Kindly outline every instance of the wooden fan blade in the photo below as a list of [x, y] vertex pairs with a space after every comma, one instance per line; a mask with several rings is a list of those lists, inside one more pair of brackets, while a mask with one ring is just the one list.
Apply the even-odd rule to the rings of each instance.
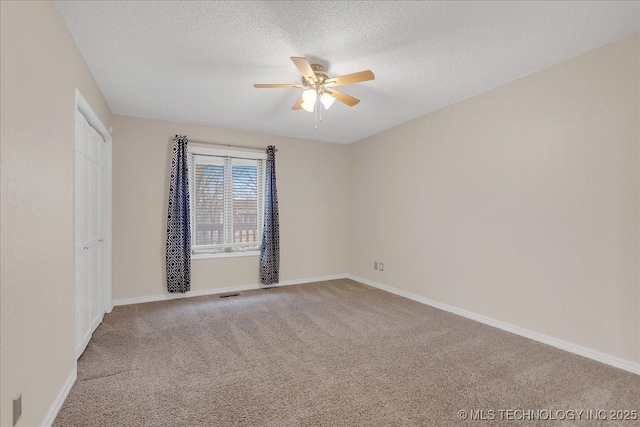
[[302, 106], [303, 100], [302, 98], [299, 98], [295, 104], [293, 105], [292, 110], [298, 110], [302, 109], [301, 104]]
[[375, 76], [373, 72], [369, 70], [365, 70], [367, 71], [363, 71], [346, 75], [328, 79], [324, 83], [331, 86], [339, 86], [351, 84], [365, 81], [374, 80]]
[[288, 84], [253, 84], [254, 88], [303, 88], [303, 86], [302, 85]]
[[356, 98], [334, 89], [328, 90], [328, 89], [324, 91], [329, 94], [335, 98], [339, 101], [349, 106], [354, 106], [360, 102], [360, 100]]
[[302, 57], [291, 57], [291, 59], [296, 66], [304, 77], [305, 79], [310, 80], [317, 83], [317, 78], [309, 63], [307, 59]]

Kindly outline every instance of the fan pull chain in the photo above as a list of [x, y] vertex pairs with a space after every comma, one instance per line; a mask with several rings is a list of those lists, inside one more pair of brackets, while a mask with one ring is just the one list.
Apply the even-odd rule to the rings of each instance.
[[317, 132], [317, 98], [316, 101], [316, 105], [314, 109], [314, 123], [315, 129]]

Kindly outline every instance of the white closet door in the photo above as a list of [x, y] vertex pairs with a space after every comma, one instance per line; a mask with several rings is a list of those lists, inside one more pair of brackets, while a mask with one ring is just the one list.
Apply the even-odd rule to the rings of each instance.
[[102, 138], [94, 131], [91, 136], [91, 157], [90, 161], [91, 173], [91, 185], [90, 214], [91, 226], [90, 245], [91, 267], [90, 306], [91, 328], [92, 332], [98, 326], [102, 319], [101, 305], [101, 284], [102, 264], [101, 260], [104, 231], [104, 226], [102, 218], [102, 206], [101, 199], [104, 193], [103, 188], [103, 171], [101, 167], [101, 160], [100, 156], [101, 152]]
[[84, 265], [83, 257], [84, 253], [84, 244], [85, 240], [84, 235], [86, 218], [85, 217], [85, 207], [83, 202], [85, 197], [85, 186], [84, 175], [85, 161], [84, 154], [85, 128], [85, 120], [78, 114], [76, 118], [76, 158], [75, 201], [75, 346], [76, 356], [79, 355], [84, 347], [80, 348], [82, 345], [84, 332], [83, 323], [83, 317], [84, 295], [83, 291], [84, 275], [83, 271]]
[[103, 139], [79, 113], [77, 123], [78, 135], [76, 153], [76, 310], [76, 356], [80, 355], [86, 347], [95, 329], [103, 319], [104, 311], [104, 289], [105, 284], [104, 251], [105, 222], [104, 218], [105, 200], [105, 152]]

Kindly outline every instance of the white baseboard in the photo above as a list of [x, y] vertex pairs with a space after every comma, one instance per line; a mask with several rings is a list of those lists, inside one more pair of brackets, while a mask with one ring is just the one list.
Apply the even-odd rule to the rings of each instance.
[[113, 300], [113, 306], [118, 306], [150, 302], [161, 301], [202, 296], [216, 294], [230, 293], [257, 289], [301, 284], [340, 279], [347, 278], [347, 274], [341, 274], [337, 275], [332, 275], [282, 281], [276, 284], [266, 286], [258, 284], [254, 284], [234, 286], [201, 290], [190, 291], [186, 293], [169, 293], [129, 298]]
[[42, 425], [44, 427], [50, 427], [53, 423], [56, 417], [76, 380], [77, 376], [77, 366], [74, 366], [74, 368], [67, 380], [59, 392], [46, 417]]
[[497, 320], [446, 304], [388, 286], [374, 281], [357, 276], [349, 274], [347, 278], [430, 306], [455, 314], [531, 339], [560, 349], [575, 354], [591, 359], [640, 375], [640, 363], [633, 362], [591, 349], [555, 338]]

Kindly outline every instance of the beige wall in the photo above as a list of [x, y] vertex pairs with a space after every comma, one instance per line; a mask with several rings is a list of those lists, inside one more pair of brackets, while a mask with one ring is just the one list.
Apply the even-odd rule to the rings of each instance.
[[[364, 278], [634, 362], [640, 362], [639, 203], [639, 39], [633, 36], [551, 67], [371, 137], [349, 146], [349, 272]], [[385, 262], [385, 272], [373, 271], [373, 260]]]
[[108, 128], [111, 121], [111, 113], [63, 20], [53, 2], [4, 2], [0, 3], [1, 26], [1, 117], [1, 229], [0, 318], [2, 327], [0, 358], [0, 426], [11, 426], [11, 400], [19, 391], [23, 392], [23, 418], [18, 425], [25, 426], [40, 425], [75, 366], [73, 354], [73, 315], [74, 288], [73, 247], [74, 101], [74, 92], [77, 87]]
[[[347, 273], [347, 146], [200, 126], [120, 116], [114, 116], [113, 219], [114, 240], [113, 249], [113, 298], [118, 299], [166, 294], [165, 249], [168, 183], [172, 138], [176, 134], [184, 134], [191, 138], [260, 146], [275, 145], [279, 150], [276, 155], [280, 221], [281, 249], [280, 281]], [[259, 257], [239, 257], [232, 258], [192, 260], [192, 291], [240, 285], [259, 284]]]

